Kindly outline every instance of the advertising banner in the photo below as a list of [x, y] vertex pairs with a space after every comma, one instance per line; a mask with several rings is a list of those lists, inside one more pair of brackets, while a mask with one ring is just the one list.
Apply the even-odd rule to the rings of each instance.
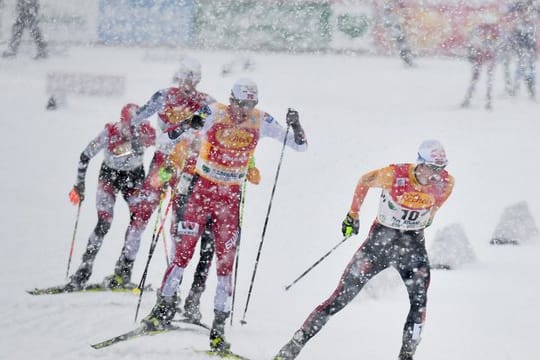
[[196, 42], [197, 46], [208, 49], [240, 49], [290, 51], [327, 49], [331, 40], [329, 21], [331, 14], [331, 4], [327, 1], [293, 1], [221, 0], [198, 0], [197, 5]]
[[194, 20], [194, 0], [99, 0], [99, 14], [97, 30], [98, 36], [98, 41], [107, 45], [124, 45], [169, 46], [188, 46], [192, 44]]

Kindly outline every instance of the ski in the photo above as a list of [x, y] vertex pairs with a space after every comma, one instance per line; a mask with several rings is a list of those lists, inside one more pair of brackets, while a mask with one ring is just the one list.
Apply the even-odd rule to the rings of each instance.
[[112, 345], [121, 342], [133, 339], [138, 337], [145, 336], [149, 336], [161, 334], [173, 331], [197, 331], [196, 329], [188, 328], [174, 325], [170, 325], [164, 328], [155, 330], [148, 330], [144, 324], [135, 329], [120, 335], [111, 338], [95, 344], [92, 344], [91, 347], [95, 349], [101, 349]]
[[200, 354], [204, 354], [208, 356], [222, 358], [222, 359], [237, 360], [251, 360], [251, 359], [238, 354], [233, 352], [229, 350], [221, 352], [219, 352], [212, 350], [205, 350], [193, 349], [193, 351]]
[[[44, 288], [36, 288], [32, 290], [27, 290], [27, 293], [34, 295], [47, 295], [68, 293], [91, 292], [108, 292], [131, 293], [138, 295], [140, 292], [140, 290], [136, 284], [130, 283], [123, 287], [117, 288], [110, 288], [100, 283], [96, 283], [94, 284], [90, 284], [80, 289], [75, 290], [67, 288], [66, 285], [55, 286]], [[151, 285], [145, 286], [145, 291], [153, 291]]]
[[209, 331], [211, 330], [211, 327], [208, 325], [204, 323], [197, 321], [192, 320], [184, 317], [181, 318], [172, 320], [171, 322], [176, 323], [181, 323], [193, 325], [198, 326], [205, 329]]

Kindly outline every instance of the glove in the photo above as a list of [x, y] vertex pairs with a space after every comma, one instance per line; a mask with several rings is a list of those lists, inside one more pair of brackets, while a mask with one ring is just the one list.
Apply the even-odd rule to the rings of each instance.
[[172, 177], [174, 173], [174, 170], [169, 167], [165, 166], [164, 166], [159, 169], [158, 176], [159, 181], [164, 184], [168, 183]]
[[355, 235], [359, 233], [359, 219], [355, 219], [349, 214], [347, 214], [346, 217], [342, 223], [342, 232], [343, 236], [348, 237], [352, 236], [353, 234]]
[[261, 177], [259, 169], [256, 166], [255, 159], [253, 155], [249, 160], [248, 164], [247, 177], [246, 176], [247, 180], [248, 181], [252, 184], [257, 185], [260, 183]]
[[201, 129], [204, 125], [206, 117], [211, 114], [211, 111], [208, 106], [204, 105], [200, 109], [196, 111], [189, 121], [190, 127], [196, 130]]
[[286, 121], [287, 125], [293, 127], [293, 130], [296, 126], [297, 127], [300, 125], [299, 120], [299, 116], [298, 111], [297, 111], [293, 109], [289, 108], [286, 117]]
[[260, 171], [255, 167], [251, 167], [253, 168], [249, 168], [247, 172], [247, 182], [248, 180], [251, 184], [258, 185], [260, 182], [261, 178]]
[[84, 182], [83, 182], [75, 184], [69, 194], [69, 196], [70, 200], [73, 205], [77, 205], [84, 200], [84, 196], [85, 188]]
[[293, 130], [295, 143], [299, 145], [306, 143], [306, 138], [305, 133], [300, 124], [298, 111], [297, 111], [293, 109], [289, 108], [286, 117], [286, 122], [288, 126], [292, 127]]

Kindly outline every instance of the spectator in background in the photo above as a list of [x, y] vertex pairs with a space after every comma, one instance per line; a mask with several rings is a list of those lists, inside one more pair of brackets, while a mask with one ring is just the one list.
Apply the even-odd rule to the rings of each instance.
[[472, 67], [472, 77], [464, 100], [460, 106], [468, 108], [481, 72], [482, 66], [485, 65], [486, 69], [486, 102], [485, 107], [488, 111], [492, 109], [492, 99], [493, 77], [496, 62], [496, 58], [499, 45], [499, 27], [496, 21], [482, 23], [475, 27], [470, 33], [467, 46], [468, 50], [468, 59], [471, 63]]
[[28, 28], [37, 46], [37, 53], [34, 59], [40, 59], [48, 57], [47, 51], [47, 47], [42, 35], [39, 25], [38, 15], [39, 9], [39, 4], [38, 0], [17, 0], [16, 9], [17, 17], [12, 28], [12, 35], [7, 50], [3, 52], [2, 56], [5, 58], [14, 57], [17, 53], [21, 40], [22, 35], [25, 28]]
[[389, 0], [384, 3], [383, 12], [383, 21], [384, 27], [388, 29], [388, 33], [391, 39], [394, 41], [400, 57], [406, 65], [411, 67], [415, 65], [413, 61], [413, 56], [407, 41], [405, 31], [403, 25], [403, 19], [399, 12], [399, 8], [403, 8], [404, 6], [401, 0]]
[[519, 89], [520, 81], [524, 80], [527, 86], [528, 93], [531, 100], [536, 100], [535, 78], [536, 73], [535, 64], [537, 57], [536, 23], [539, 10], [531, 0], [514, 3], [512, 10], [516, 12], [514, 27], [512, 31], [512, 37], [517, 57], [517, 64], [513, 89], [512, 90], [512, 95], [515, 95]]

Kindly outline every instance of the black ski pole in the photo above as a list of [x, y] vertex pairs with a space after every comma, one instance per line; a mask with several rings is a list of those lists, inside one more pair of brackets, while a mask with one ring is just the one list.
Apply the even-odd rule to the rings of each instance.
[[66, 281], [69, 277], [69, 271], [73, 253], [76, 236], [78, 225], [79, 220], [82, 201], [80, 201], [78, 205], [75, 223], [72, 238], [69, 254], [66, 273]]
[[280, 159], [277, 168], [272, 191], [262, 232], [261, 239], [258, 250], [250, 284], [242, 320], [239, 322], [243, 325], [247, 324], [245, 319], [248, 307], [252, 292], [255, 277], [261, 253], [270, 213], [273, 199], [278, 179], [283, 158], [288, 135], [290, 127], [290, 125], [287, 125], [280, 156]]
[[241, 232], [245, 199], [246, 181], [244, 181], [242, 190], [241, 194], [240, 207], [240, 214], [239, 221], [238, 236], [236, 240], [236, 251], [235, 258], [234, 277], [232, 293], [232, 299], [230, 317], [230, 323], [232, 327], [233, 321], [235, 303], [237, 280], [238, 266], [239, 260], [239, 255], [241, 236]]
[[[155, 248], [159, 239], [159, 236], [162, 230], [169, 210], [171, 206], [173, 194], [171, 194], [171, 199], [168, 204], [164, 215], [161, 221], [159, 228], [156, 233], [156, 226], [154, 229], [148, 256], [146, 264], [140, 281], [138, 287], [139, 291], [139, 295], [138, 302], [135, 315], [135, 323], [137, 320], [139, 311], [144, 290], [146, 279], [150, 262], [152, 258]], [[161, 199], [158, 212], [161, 213], [161, 208], [163, 201], [163, 194]]]
[[347, 236], [342, 239], [342, 240], [323, 256], [310, 267], [305, 271], [297, 278], [290, 284], [285, 287], [285, 291], [289, 290], [292, 286], [302, 278], [320, 263], [327, 257], [338, 247], [352, 236]]

